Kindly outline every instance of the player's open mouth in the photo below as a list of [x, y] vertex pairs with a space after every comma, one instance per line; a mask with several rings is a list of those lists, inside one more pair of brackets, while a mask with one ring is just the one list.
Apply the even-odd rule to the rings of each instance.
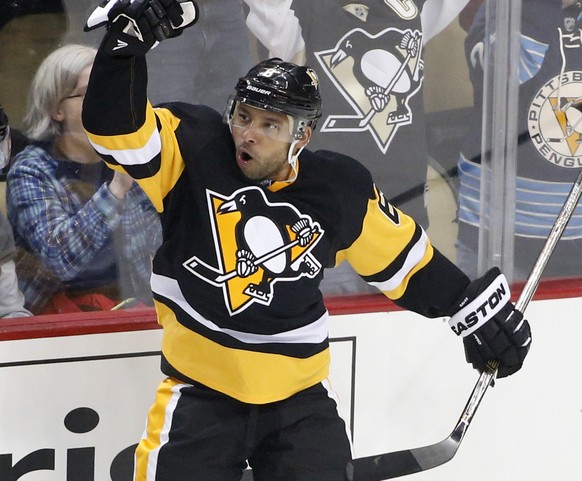
[[244, 150], [240, 150], [238, 156], [239, 162], [246, 163], [252, 160], [253, 158], [251, 154]]

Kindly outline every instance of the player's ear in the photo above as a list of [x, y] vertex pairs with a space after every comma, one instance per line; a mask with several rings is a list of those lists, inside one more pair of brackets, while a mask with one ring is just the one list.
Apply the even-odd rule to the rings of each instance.
[[313, 133], [313, 128], [309, 126], [306, 129], [302, 136], [297, 145], [298, 148], [302, 148], [306, 146], [309, 142]]

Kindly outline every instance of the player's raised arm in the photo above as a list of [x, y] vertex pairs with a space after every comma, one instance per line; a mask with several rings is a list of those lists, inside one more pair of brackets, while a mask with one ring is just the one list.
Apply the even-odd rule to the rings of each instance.
[[[173, 180], [158, 175], [162, 160], [168, 163], [173, 162], [175, 149], [172, 134], [176, 119], [166, 110], [156, 113], [147, 99], [147, 68], [145, 54], [162, 40], [180, 35], [185, 27], [192, 25], [197, 21], [197, 5], [192, 1], [182, 2], [174, 0], [110, 0], [95, 9], [84, 29], [89, 30], [103, 26], [106, 30], [94, 63], [83, 106], [83, 123], [92, 144], [101, 157], [115, 170], [124, 170], [140, 183], [158, 210], [162, 211], [162, 200], [168, 190], [163, 186], [172, 184]], [[177, 166], [168, 170], [174, 178], [180, 173], [181, 167]], [[167, 138], [162, 150], [162, 135]]]

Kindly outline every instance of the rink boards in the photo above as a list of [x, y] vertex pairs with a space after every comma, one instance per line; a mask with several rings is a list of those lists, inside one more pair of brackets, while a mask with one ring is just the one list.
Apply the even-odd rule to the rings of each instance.
[[[117, 324], [110, 318], [112, 329], [79, 328], [47, 330], [33, 325], [16, 328], [13, 320], [1, 332], [0, 351], [0, 481], [130, 481], [133, 448], [142, 434], [146, 414], [162, 376], [159, 370], [161, 332], [149, 313], [142, 322], [135, 319]], [[340, 412], [351, 429], [356, 457], [431, 444], [449, 436], [478, 376], [465, 362], [462, 344], [443, 319], [426, 319], [409, 312], [392, 311], [331, 315], [330, 328], [332, 363], [330, 379], [341, 401]], [[455, 458], [446, 465], [406, 478], [424, 480], [518, 481], [577, 480], [582, 478], [582, 394], [580, 344], [582, 340], [581, 297], [532, 301], [526, 313], [533, 330], [533, 346], [524, 369], [514, 376], [500, 381], [488, 391]]]

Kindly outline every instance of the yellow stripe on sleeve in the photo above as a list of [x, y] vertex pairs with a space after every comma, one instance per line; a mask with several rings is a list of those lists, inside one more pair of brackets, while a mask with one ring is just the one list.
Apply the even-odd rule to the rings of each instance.
[[[336, 265], [345, 260], [349, 262], [356, 272], [363, 276], [373, 276], [383, 271], [397, 260], [403, 265], [391, 278], [372, 283], [391, 299], [398, 299], [404, 294], [410, 278], [430, 261], [433, 255], [433, 247], [423, 230], [419, 239], [413, 239], [418, 226], [413, 219], [391, 205], [379, 205], [383, 200], [377, 192], [375, 198], [369, 201], [366, 215], [363, 221], [362, 230], [359, 236], [349, 248], [338, 252], [336, 259]], [[403, 258], [405, 252], [409, 253]]]
[[107, 150], [114, 151], [139, 150], [145, 146], [156, 129], [156, 119], [152, 105], [148, 102], [144, 124], [135, 131], [125, 134], [103, 136], [88, 132], [88, 136], [93, 143], [105, 148]]
[[[110, 165], [113, 170], [126, 172], [126, 167], [133, 166], [142, 166], [148, 169], [148, 164], [161, 153], [161, 167], [155, 170], [151, 167], [151, 176], [137, 179], [137, 181], [153, 203], [158, 212], [163, 212], [163, 199], [172, 190], [185, 169], [184, 162], [174, 133], [180, 124], [180, 120], [167, 109], [155, 109], [148, 103], [145, 122], [137, 131], [126, 134], [111, 136], [102, 136], [94, 134], [88, 132], [89, 139], [99, 153], [113, 157], [120, 166]], [[161, 130], [157, 131], [157, 118], [160, 122]]]

